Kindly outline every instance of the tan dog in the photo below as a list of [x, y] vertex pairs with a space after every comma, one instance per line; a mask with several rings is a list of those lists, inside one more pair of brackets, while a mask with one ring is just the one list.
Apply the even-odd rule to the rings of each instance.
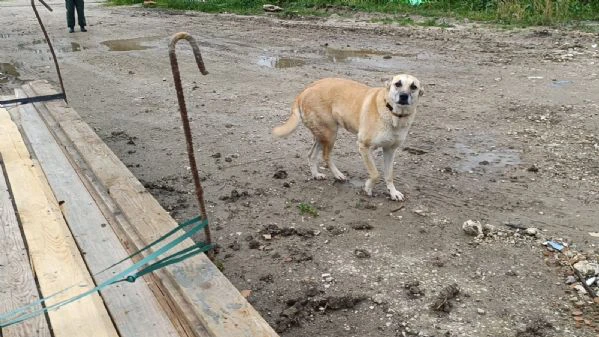
[[337, 180], [346, 180], [345, 176], [338, 170], [331, 158], [331, 152], [340, 126], [357, 135], [359, 151], [365, 163], [369, 176], [364, 185], [364, 190], [368, 195], [372, 195], [372, 189], [380, 177], [372, 157], [372, 150], [381, 146], [384, 156], [384, 178], [392, 200], [403, 200], [404, 196], [395, 188], [393, 180], [393, 163], [396, 150], [405, 140], [409, 129], [415, 117], [418, 99], [424, 92], [418, 80], [414, 76], [402, 74], [396, 76], [382, 88], [372, 88], [351, 80], [335, 78], [325, 78], [312, 83], [296, 97], [289, 120], [284, 124], [273, 129], [273, 136], [284, 137], [292, 133], [297, 127], [301, 119], [314, 135], [315, 141], [309, 155], [310, 169], [314, 179], [324, 179], [325, 175], [318, 171], [318, 154], [322, 150], [324, 160]]

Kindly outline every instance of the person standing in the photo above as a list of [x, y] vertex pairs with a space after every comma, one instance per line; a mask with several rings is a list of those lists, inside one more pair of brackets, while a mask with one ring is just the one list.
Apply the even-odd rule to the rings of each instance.
[[72, 33], [74, 32], [75, 20], [75, 8], [77, 12], [78, 23], [82, 32], [86, 32], [87, 31], [85, 27], [86, 26], [86, 22], [84, 14], [84, 0], [66, 0], [67, 18], [67, 24], [69, 28], [69, 32]]

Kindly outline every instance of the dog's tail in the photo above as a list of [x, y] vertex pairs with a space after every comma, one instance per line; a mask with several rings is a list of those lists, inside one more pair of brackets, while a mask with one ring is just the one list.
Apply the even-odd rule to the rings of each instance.
[[274, 128], [272, 132], [273, 136], [280, 138], [282, 137], [286, 137], [292, 133], [296, 129], [300, 122], [301, 118], [301, 112], [298, 99], [296, 99], [292, 107], [291, 111], [291, 115], [287, 121], [282, 125]]

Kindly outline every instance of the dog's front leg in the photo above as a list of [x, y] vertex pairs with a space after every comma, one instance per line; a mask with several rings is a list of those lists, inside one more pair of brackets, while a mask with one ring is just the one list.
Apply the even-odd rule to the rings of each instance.
[[372, 190], [375, 184], [377, 183], [380, 176], [375, 164], [374, 160], [372, 156], [371, 148], [358, 141], [359, 151], [363, 159], [369, 175], [369, 177], [366, 181], [364, 187], [364, 191], [368, 194], [366, 195], [372, 196]]
[[387, 188], [389, 191], [391, 199], [397, 201], [401, 201], [404, 199], [404, 195], [395, 188], [394, 183], [393, 167], [395, 154], [397, 147], [390, 147], [388, 148], [383, 148], [384, 161], [384, 165], [383, 169], [384, 173], [384, 177], [386, 184]]

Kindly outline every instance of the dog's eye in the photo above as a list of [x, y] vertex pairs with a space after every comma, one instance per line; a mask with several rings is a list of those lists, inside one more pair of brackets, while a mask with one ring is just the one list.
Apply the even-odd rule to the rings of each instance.
[[411, 84], [410, 89], [412, 90], [416, 90], [419, 88], [414, 84], [415, 83]]
[[395, 83], [395, 86], [399, 88], [400, 87], [402, 86], [402, 82], [400, 81], [399, 81]]

